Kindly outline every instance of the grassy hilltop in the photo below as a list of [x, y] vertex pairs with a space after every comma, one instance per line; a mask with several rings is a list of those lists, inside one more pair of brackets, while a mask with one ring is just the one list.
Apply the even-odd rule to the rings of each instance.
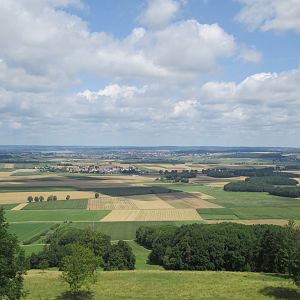
[[[219, 272], [194, 272], [172, 271], [145, 271], [140, 270], [136, 271], [98, 272], [98, 283], [92, 287], [94, 299], [181, 299], [257, 299], [299, 299], [300, 295], [291, 281], [283, 277], [270, 274]], [[60, 273], [56, 271], [30, 271], [26, 277], [25, 282], [25, 287], [30, 293], [27, 298], [28, 300], [45, 299], [70, 299], [65, 293], [66, 287], [59, 279]], [[83, 299], [90, 299], [86, 294]]]

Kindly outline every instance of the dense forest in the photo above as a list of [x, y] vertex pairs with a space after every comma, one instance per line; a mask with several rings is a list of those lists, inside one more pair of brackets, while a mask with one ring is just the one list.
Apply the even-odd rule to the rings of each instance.
[[198, 171], [196, 170], [184, 170], [181, 172], [176, 171], [178, 170], [166, 171], [168, 170], [164, 171], [160, 170], [159, 172], [161, 181], [165, 181], [178, 182], [187, 183], [189, 182], [189, 178], [195, 178], [197, 175]]
[[217, 169], [206, 169], [202, 170], [202, 173], [208, 176], [218, 178], [226, 178], [242, 176], [252, 177], [265, 176], [269, 176], [273, 175], [274, 171], [274, 168], [270, 167], [268, 168], [260, 168], [236, 169], [219, 168]]
[[109, 236], [92, 230], [90, 229], [84, 230], [68, 227], [63, 227], [56, 230], [53, 234], [49, 236], [46, 242], [47, 244], [42, 251], [36, 254], [34, 252], [29, 259], [29, 266], [33, 269], [38, 269], [45, 264], [50, 267], [56, 267], [61, 268], [62, 262], [64, 257], [71, 254], [70, 253], [72, 245], [79, 244], [89, 248], [99, 260], [99, 266], [108, 271], [113, 270], [131, 270], [135, 269], [135, 257], [130, 246], [125, 241], [120, 241], [116, 244], [111, 244], [111, 240]]
[[[246, 178], [245, 181], [239, 181], [231, 182], [225, 185], [224, 188], [225, 191], [244, 192], [267, 192], [272, 195], [276, 195], [279, 196], [296, 198], [300, 197], [300, 187], [296, 185], [299, 183], [294, 179], [289, 178], [285, 176], [276, 176], [254, 177]], [[286, 172], [282, 174], [287, 174]]]
[[290, 226], [283, 227], [271, 225], [257, 225], [249, 226], [231, 223], [225, 223], [212, 225], [202, 224], [185, 225], [178, 228], [173, 226], [144, 227], [140, 227], [136, 234], [136, 241], [140, 244], [150, 249], [149, 262], [153, 264], [158, 264], [167, 269], [178, 270], [214, 270], [286, 273], [290, 274], [297, 271], [294, 269], [299, 268], [296, 254], [300, 252], [300, 231], [295, 228], [291, 221]]

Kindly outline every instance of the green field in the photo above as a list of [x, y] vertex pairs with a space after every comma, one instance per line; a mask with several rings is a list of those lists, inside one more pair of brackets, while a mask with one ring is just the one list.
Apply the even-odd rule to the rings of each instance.
[[13, 176], [24, 176], [39, 175], [43, 175], [41, 174], [43, 173], [38, 170], [34, 170], [36, 171], [27, 172], [23, 171], [25, 172], [19, 171], [21, 172], [16, 172], [10, 175]]
[[[218, 299], [222, 300], [231, 299], [253, 299], [257, 300], [270, 299], [300, 299], [300, 294], [290, 280], [282, 276], [253, 273], [212, 272], [157, 271], [154, 270], [150, 271], [128, 271], [106, 272], [98, 272], [98, 282], [92, 288], [93, 293], [92, 298], [85, 294], [82, 299], [108, 299], [112, 300], [119, 299], [166, 299], [181, 299], [208, 299], [213, 300]], [[25, 288], [29, 293], [26, 299], [31, 300], [42, 299], [55, 300], [72, 299], [65, 293], [68, 287], [59, 280], [60, 272], [56, 271], [29, 271], [25, 279]]]
[[42, 244], [32, 244], [30, 245], [21, 245], [22, 249], [25, 251], [25, 255], [28, 257], [29, 256], [33, 253], [37, 253], [41, 251], [44, 247], [44, 245]]
[[41, 210], [70, 209], [86, 209], [88, 201], [87, 199], [81, 199], [75, 200], [77, 199], [72, 200], [58, 201], [57, 201], [35, 202], [27, 204], [22, 210]]
[[[164, 188], [166, 187], [152, 186], [145, 186], [147, 187], [141, 186], [130, 186], [126, 187], [122, 187], [102, 188], [92, 188], [93, 191], [101, 193], [106, 195], [113, 196], [131, 196], [136, 195], [153, 194], [166, 193], [177, 192], [172, 189]], [[85, 189], [81, 189], [79, 190], [83, 190]]]
[[128, 241], [128, 242], [132, 249], [136, 258], [136, 270], [163, 270], [163, 268], [161, 266], [148, 264], [147, 262], [148, 258], [149, 253], [150, 255], [151, 250], [149, 250], [140, 245], [133, 241]]
[[53, 226], [53, 223], [12, 223], [14, 224], [9, 224], [9, 232], [10, 232], [16, 235], [19, 241], [22, 241], [27, 240], [31, 238], [36, 235], [41, 233]]
[[201, 192], [207, 194], [216, 198], [215, 200], [209, 200], [209, 201], [228, 208], [241, 207], [264, 207], [262, 206], [271, 207], [279, 207], [286, 206], [291, 207], [300, 206], [300, 200], [286, 197], [282, 197], [271, 195], [267, 193], [261, 192], [236, 192], [224, 191], [223, 188], [211, 187], [206, 186], [202, 185], [181, 185], [175, 184], [173, 185], [168, 185], [169, 188], [171, 188], [188, 192]]
[[68, 186], [14, 186], [16, 185], [12, 186], [11, 185], [9, 186], [1, 186], [0, 189], [0, 193], [3, 192], [34, 192], [38, 193], [39, 192], [58, 191], [77, 191], [78, 189]]
[[0, 168], [0, 172], [11, 172], [15, 169], [11, 168], [4, 168], [1, 166]]
[[213, 219], [217, 220], [254, 219], [284, 219], [286, 220], [291, 219], [300, 220], [300, 199], [296, 199], [284, 197], [274, 196], [267, 193], [259, 192], [236, 192], [224, 191], [222, 188], [210, 187], [203, 185], [182, 185], [176, 184], [172, 185], [168, 184], [167, 187], [188, 192], [201, 192], [209, 195], [215, 198], [208, 201], [224, 207], [224, 209], [198, 209], [198, 211], [204, 219], [213, 220]]
[[10, 210], [18, 205], [19, 204], [0, 204], [0, 208], [3, 208], [5, 210]]
[[267, 219], [279, 219], [290, 220], [288, 219], [299, 220], [300, 218], [300, 207], [243, 207], [235, 208], [213, 209], [199, 209], [197, 210], [203, 219], [210, 220], [234, 220], [239, 219], [244, 220]]
[[[119, 239], [128, 240], [134, 240], [135, 238], [136, 230], [141, 226], [149, 226], [170, 225], [174, 225], [179, 226], [184, 224], [188, 224], [195, 223], [195, 221], [188, 222], [182, 221], [178, 222], [160, 221], [162, 222], [156, 221], [151, 222], [94, 222], [96, 223], [90, 222], [78, 222], [65, 225], [78, 228], [85, 228], [90, 227], [107, 235], [111, 236], [112, 240], [121, 240]], [[198, 222], [201, 223], [203, 222]]]
[[98, 221], [108, 214], [111, 211], [93, 211], [74, 209], [64, 210], [51, 210], [45, 211], [47, 210], [35, 211], [26, 210], [16, 211], [7, 211], [5, 215], [8, 222], [45, 222], [49, 221], [53, 222], [58, 221], [56, 222], [69, 221]]

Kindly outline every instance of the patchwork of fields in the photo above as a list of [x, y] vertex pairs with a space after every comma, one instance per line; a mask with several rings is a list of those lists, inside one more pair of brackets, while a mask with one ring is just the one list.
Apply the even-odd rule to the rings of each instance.
[[[21, 241], [31, 238], [39, 234], [41, 230], [46, 230], [52, 225], [58, 223], [63, 226], [84, 227], [92, 227], [109, 235], [114, 239], [134, 239], [136, 230], [140, 225], [174, 224], [179, 225], [189, 223], [213, 223], [225, 221], [236, 222], [246, 224], [265, 223], [285, 225], [289, 219], [300, 220], [300, 200], [269, 195], [265, 193], [225, 192], [222, 187], [228, 179], [217, 180], [200, 175], [198, 179], [200, 183], [188, 184], [173, 184], [154, 181], [155, 176], [96, 176], [63, 174], [59, 175], [47, 174], [39, 174], [23, 176], [12, 176], [14, 172], [1, 172], [0, 187], [0, 204], [6, 211], [6, 218], [11, 224], [11, 231], [17, 234]], [[50, 195], [56, 195], [60, 201], [50, 201], [27, 203], [28, 195], [48, 197]], [[71, 200], [64, 200], [67, 195], [71, 195]], [[95, 198], [95, 193], [99, 193], [99, 198]], [[165, 165], [166, 169], [172, 166]], [[32, 244], [33, 249], [37, 242]], [[184, 164], [177, 167], [183, 168]], [[29, 252], [30, 246], [26, 246]]]
[[122, 221], [126, 222], [135, 221], [177, 221], [200, 220], [202, 219], [195, 209], [149, 209], [145, 210], [113, 210], [106, 216], [100, 222], [115, 222]]

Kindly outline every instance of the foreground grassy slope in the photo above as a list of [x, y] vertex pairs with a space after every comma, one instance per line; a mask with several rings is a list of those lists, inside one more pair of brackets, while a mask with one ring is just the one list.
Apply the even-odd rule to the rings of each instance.
[[[300, 294], [290, 280], [280, 276], [251, 273], [209, 272], [156, 271], [123, 271], [119, 272], [98, 272], [98, 283], [93, 286], [94, 295], [94, 299], [254, 299], [258, 300], [263, 299], [300, 299]], [[25, 288], [29, 291], [28, 300], [45, 299], [70, 299], [65, 293], [66, 287], [59, 279], [60, 272], [54, 271], [49, 271], [45, 272], [35, 271], [29, 271], [25, 281]], [[82, 299], [91, 299], [87, 295]]]

